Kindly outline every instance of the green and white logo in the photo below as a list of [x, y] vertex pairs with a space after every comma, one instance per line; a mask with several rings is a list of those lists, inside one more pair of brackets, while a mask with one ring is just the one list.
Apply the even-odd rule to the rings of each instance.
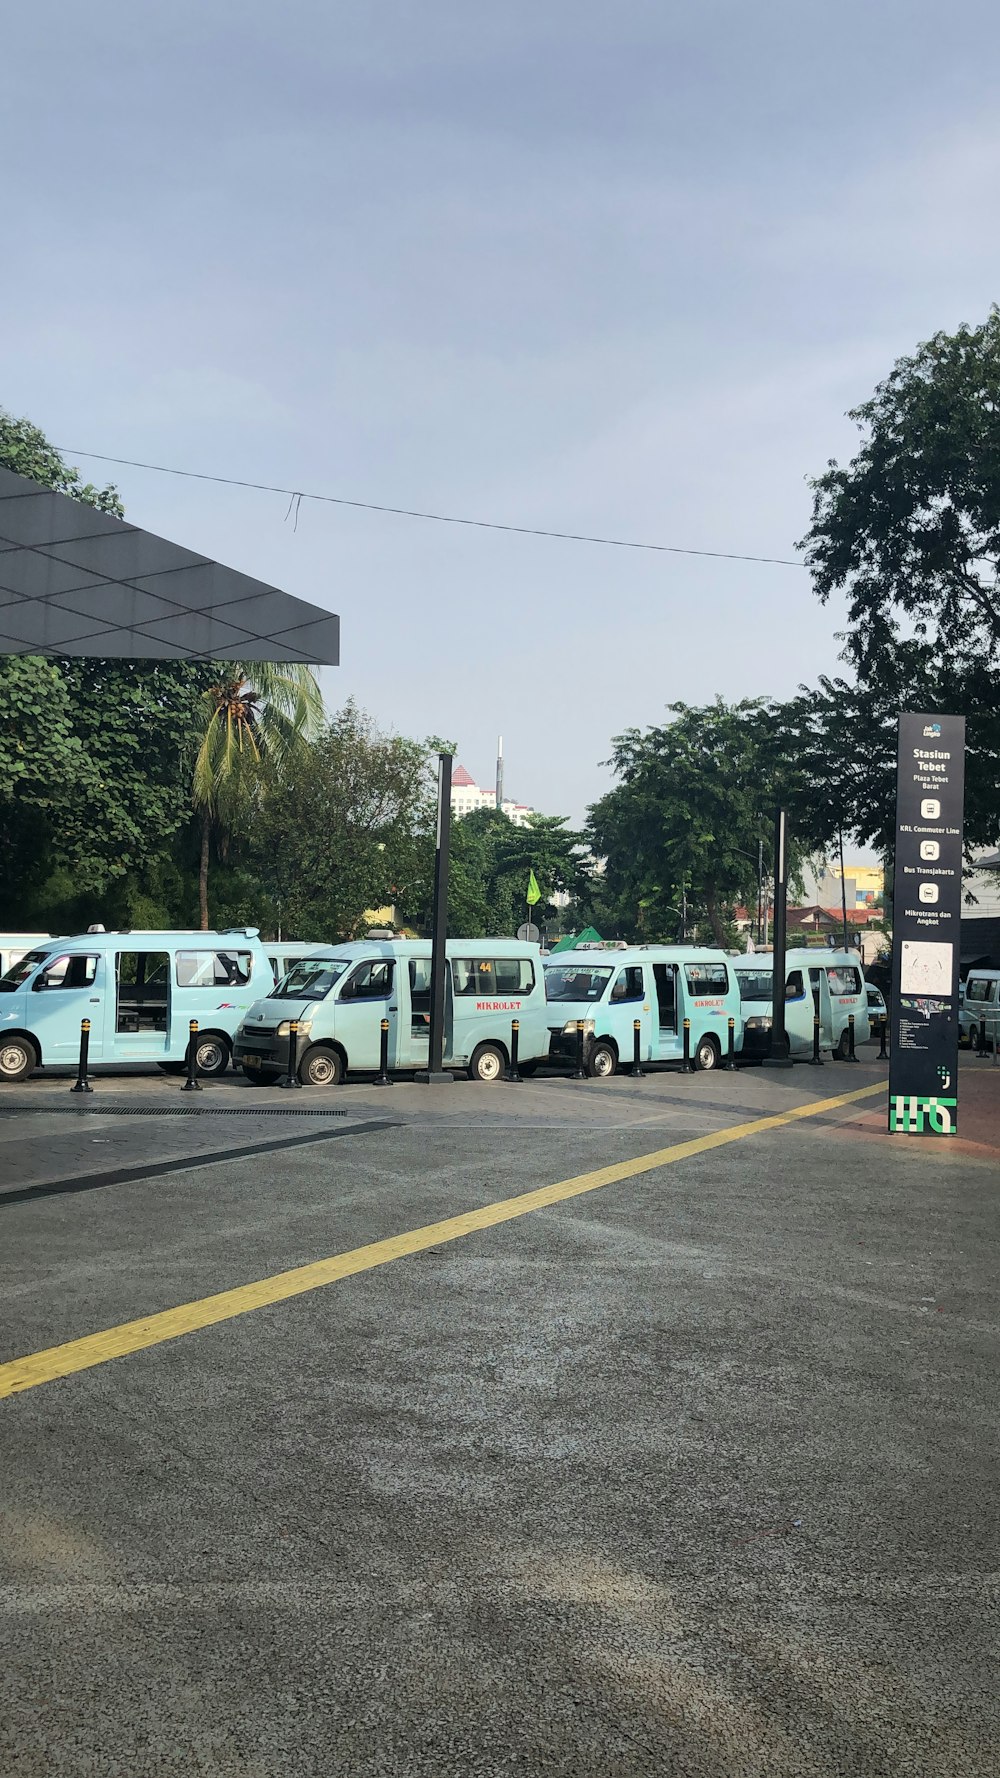
[[950, 1135], [957, 1133], [957, 1097], [920, 1096], [898, 1094], [890, 1099], [889, 1129], [891, 1133], [930, 1134]]

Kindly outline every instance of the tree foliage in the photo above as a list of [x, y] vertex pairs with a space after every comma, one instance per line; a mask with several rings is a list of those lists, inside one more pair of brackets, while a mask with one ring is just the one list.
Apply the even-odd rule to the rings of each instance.
[[[589, 810], [589, 832], [594, 853], [606, 859], [604, 901], [623, 936], [646, 940], [674, 940], [680, 935], [682, 902], [688, 901], [689, 927], [702, 916], [719, 946], [729, 943], [728, 912], [737, 901], [756, 906], [759, 850], [762, 844], [765, 872], [770, 871], [774, 809], [791, 794], [793, 774], [782, 749], [776, 708], [754, 699], [729, 706], [721, 699], [701, 709], [677, 703], [670, 706], [673, 721], [641, 731], [635, 727], [614, 738], [611, 761], [619, 783]], [[794, 865], [808, 847], [800, 833], [790, 854]]]
[[[861, 715], [863, 726], [856, 732], [858, 805], [851, 828], [888, 846], [893, 793], [892, 766], [884, 743], [901, 709], [964, 714], [968, 722], [966, 835], [971, 843], [995, 841], [1000, 825], [997, 764], [1000, 759], [1000, 310], [993, 308], [982, 326], [938, 334], [896, 365], [871, 398], [851, 413], [862, 434], [861, 450], [845, 469], [833, 461], [815, 482], [812, 527], [803, 541], [819, 599], [843, 592], [849, 603], [844, 655], [856, 681], [822, 681], [812, 728], [817, 737], [824, 721], [830, 743], [851, 746], [851, 714]], [[878, 735], [878, 772], [864, 756], [871, 735]], [[831, 705], [840, 701], [839, 724]]]
[[83, 479], [78, 469], [67, 464], [59, 452], [48, 440], [40, 429], [24, 418], [18, 419], [0, 407], [0, 463], [15, 473], [25, 476], [54, 491], [65, 494], [114, 516], [124, 517], [124, 510], [117, 490], [112, 484], [101, 489]]

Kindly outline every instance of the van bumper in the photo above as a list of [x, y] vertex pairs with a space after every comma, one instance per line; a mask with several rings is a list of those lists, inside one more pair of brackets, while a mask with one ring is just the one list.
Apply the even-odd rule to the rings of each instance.
[[289, 1041], [271, 1036], [256, 1038], [237, 1038], [234, 1043], [233, 1056], [234, 1064], [248, 1074], [266, 1076], [284, 1074], [288, 1072]]

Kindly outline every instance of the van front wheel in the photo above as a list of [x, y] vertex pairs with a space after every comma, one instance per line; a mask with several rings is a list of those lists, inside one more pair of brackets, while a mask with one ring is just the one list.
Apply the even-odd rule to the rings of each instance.
[[338, 1085], [342, 1081], [344, 1070], [341, 1058], [335, 1050], [323, 1045], [316, 1045], [307, 1051], [298, 1068], [299, 1079], [306, 1085], [322, 1087], [330, 1087]]
[[618, 1064], [617, 1054], [611, 1044], [602, 1040], [592, 1045], [587, 1060], [587, 1071], [592, 1078], [610, 1078], [616, 1073]]
[[506, 1058], [498, 1045], [491, 1043], [483, 1043], [478, 1046], [474, 1052], [469, 1065], [469, 1074], [471, 1079], [482, 1083], [491, 1084], [503, 1078], [506, 1068]]
[[716, 1039], [711, 1036], [704, 1036], [699, 1040], [694, 1053], [695, 1068], [699, 1071], [709, 1071], [718, 1068], [720, 1057], [720, 1050]]
[[841, 1034], [836, 1050], [836, 1058], [841, 1061], [848, 1060], [850, 1052], [850, 1043], [849, 1030], [845, 1027]]
[[36, 1066], [38, 1058], [33, 1047], [26, 1039], [16, 1038], [0, 1039], [0, 1081], [16, 1082], [30, 1075]]

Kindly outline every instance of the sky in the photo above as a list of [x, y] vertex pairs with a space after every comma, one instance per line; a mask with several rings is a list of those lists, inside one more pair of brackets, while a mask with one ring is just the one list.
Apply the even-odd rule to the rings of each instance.
[[342, 665], [322, 674], [329, 704], [353, 697], [385, 728], [454, 740], [459, 760], [487, 786], [502, 731], [508, 795], [576, 822], [612, 782], [605, 762], [615, 733], [665, 720], [669, 703], [787, 694], [837, 667], [842, 607], [818, 605], [804, 569], [524, 537], [303, 502], [295, 525], [286, 498], [87, 461], [84, 450], [350, 499], [700, 550], [795, 558], [811, 512], [807, 477], [854, 453], [858, 432], [846, 415], [920, 339], [983, 318], [999, 292], [997, 223], [1000, 123], [988, 76], [1000, 52], [1000, 12], [985, 0], [843, 0], [835, 7], [806, 0], [616, 0], [606, 3], [355, 0], [173, 0], [168, 8], [99, 0], [79, 9], [40, 0], [5, 19], [0, 84], [5, 136], [0, 297], [0, 405], [32, 419], [94, 479], [115, 479], [133, 521], [342, 615]]

